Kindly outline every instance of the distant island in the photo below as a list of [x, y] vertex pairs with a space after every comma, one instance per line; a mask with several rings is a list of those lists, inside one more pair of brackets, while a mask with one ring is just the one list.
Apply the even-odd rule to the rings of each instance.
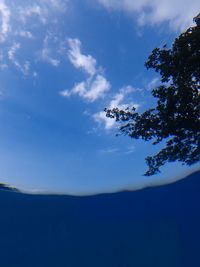
[[13, 187], [9, 185], [4, 183], [0, 183], [0, 190], [4, 190], [9, 191], [19, 192], [19, 190], [15, 187]]

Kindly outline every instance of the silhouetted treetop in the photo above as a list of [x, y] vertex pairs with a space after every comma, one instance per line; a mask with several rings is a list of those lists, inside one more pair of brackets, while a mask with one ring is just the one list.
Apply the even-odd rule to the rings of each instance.
[[154, 69], [161, 77], [161, 85], [152, 90], [152, 94], [157, 100], [156, 106], [140, 114], [136, 112], [135, 108], [123, 110], [117, 108], [111, 109], [105, 109], [107, 117], [113, 118], [120, 123], [120, 132], [132, 138], [137, 139], [141, 138], [146, 141], [152, 140], [153, 145], [165, 140], [165, 147], [155, 155], [145, 158], [149, 168], [144, 175], [152, 175], [160, 171], [160, 167], [167, 162], [181, 161], [184, 164], [191, 165], [200, 161], [200, 16], [193, 19], [196, 23], [195, 27], [191, 27], [175, 39], [172, 48], [168, 49], [166, 45], [162, 48], [155, 48], [150, 55], [145, 65], [149, 69]]

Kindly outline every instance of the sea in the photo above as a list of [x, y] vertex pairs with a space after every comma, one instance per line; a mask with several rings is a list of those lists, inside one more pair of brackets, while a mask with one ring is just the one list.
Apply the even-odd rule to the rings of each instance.
[[196, 172], [184, 179], [172, 184], [130, 192], [122, 192], [111, 194], [104, 194], [93, 196], [80, 197], [52, 195], [31, 195], [13, 191], [0, 190], [0, 267], [7, 267], [196, 267], [200, 266], [200, 172]]

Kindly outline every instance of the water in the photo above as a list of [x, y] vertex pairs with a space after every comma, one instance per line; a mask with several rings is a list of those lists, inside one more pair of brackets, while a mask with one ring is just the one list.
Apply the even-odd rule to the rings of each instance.
[[200, 266], [199, 254], [200, 250], [200, 206], [200, 173], [196, 173], [188, 178], [175, 184], [133, 192], [125, 192], [114, 194], [89, 197], [49, 196], [34, 196], [4, 191], [0, 191], [0, 259], [2, 267], [58, 267], [62, 266], [71, 267], [134, 267], [177, 267]]

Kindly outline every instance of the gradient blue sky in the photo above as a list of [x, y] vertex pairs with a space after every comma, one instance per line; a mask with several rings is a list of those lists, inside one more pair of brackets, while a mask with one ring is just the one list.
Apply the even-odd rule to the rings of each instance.
[[8, 1], [0, 0], [0, 80], [0, 121], [1, 125], [0, 138], [0, 180], [32, 192], [40, 191], [63, 192], [73, 194], [98, 193], [130, 188], [137, 188], [158, 183], [162, 183], [181, 176], [185, 173], [199, 167], [197, 165], [192, 168], [184, 167], [179, 164], [169, 164], [163, 168], [161, 174], [150, 178], [142, 176], [146, 169], [144, 158], [156, 152], [159, 148], [148, 143], [132, 140], [125, 137], [115, 137], [117, 128], [114, 122], [106, 118], [102, 110], [106, 107], [125, 107], [135, 105], [139, 112], [154, 104], [150, 92], [151, 88], [159, 84], [159, 78], [154, 72], [145, 70], [144, 63], [153, 48], [161, 46], [166, 43], [170, 46], [175, 36], [192, 24], [192, 19], [200, 9], [200, 4], [199, 0], [190, 1], [186, 0], [161, 1], [153, 0], [88, 0], [84, 1], [72, 0], [28, 0]]

